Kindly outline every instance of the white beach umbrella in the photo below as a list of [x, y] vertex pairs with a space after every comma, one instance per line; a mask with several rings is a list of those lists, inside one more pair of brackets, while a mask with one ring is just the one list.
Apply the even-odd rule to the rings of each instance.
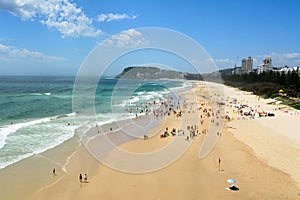
[[226, 180], [228, 181], [227, 182], [233, 185], [233, 184], [237, 183], [235, 182], [237, 181], [231, 178]]

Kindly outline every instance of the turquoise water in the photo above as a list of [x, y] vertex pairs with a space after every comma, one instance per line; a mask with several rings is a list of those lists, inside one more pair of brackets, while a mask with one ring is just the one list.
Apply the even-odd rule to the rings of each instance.
[[[191, 86], [188, 82], [163, 80], [155, 81], [145, 81], [129, 80], [121, 82], [117, 79], [102, 78], [98, 83], [93, 102], [86, 102], [82, 106], [87, 106], [91, 103], [95, 106], [96, 117], [76, 117], [80, 115], [73, 110], [72, 103], [73, 88], [75, 77], [46, 77], [0, 76], [0, 169], [35, 154], [43, 152], [60, 144], [74, 136], [75, 132], [82, 124], [91, 123], [103, 124], [122, 119], [130, 118], [136, 115], [145, 114], [146, 110], [151, 111], [151, 103], [163, 101], [166, 95], [174, 91], [182, 90]], [[88, 81], [84, 87], [90, 88]], [[78, 118], [75, 124], [74, 117]], [[84, 101], [84, 93], [82, 97]]]

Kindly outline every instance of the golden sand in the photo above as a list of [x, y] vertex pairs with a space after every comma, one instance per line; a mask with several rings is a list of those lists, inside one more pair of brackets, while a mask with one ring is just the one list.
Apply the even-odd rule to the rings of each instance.
[[[299, 174], [294, 165], [299, 160], [293, 160], [299, 153], [297, 146], [293, 146], [288, 138], [283, 142], [282, 135], [272, 135], [268, 128], [264, 127], [255, 120], [235, 120], [230, 122], [230, 128], [226, 124], [215, 148], [204, 158], [199, 160], [199, 151], [206, 136], [202, 131], [208, 128], [210, 123], [210, 118], [206, 116], [203, 125], [199, 124], [200, 112], [188, 112], [197, 110], [201, 103], [209, 107], [209, 100], [203, 98], [203, 92], [207, 92], [203, 83], [198, 82], [192, 90], [182, 93], [188, 104], [181, 120], [173, 115], [167, 116], [161, 124], [150, 131], [156, 135], [146, 140], [142, 138], [122, 144], [118, 148], [131, 152], [142, 153], [151, 152], [163, 148], [174, 140], [174, 137], [160, 138], [160, 134], [167, 128], [186, 129], [187, 123], [193, 124], [197, 123], [201, 134], [190, 141], [185, 141], [186, 136], [177, 136], [180, 142], [189, 143], [189, 147], [180, 158], [173, 163], [161, 169], [152, 172], [135, 174], [118, 171], [102, 164], [91, 156], [82, 146], [78, 148], [66, 166], [66, 172], [61, 171], [58, 165], [58, 175], [52, 183], [40, 190], [26, 189], [31, 192], [27, 192], [11, 194], [7, 191], [5, 198], [0, 195], [0, 199], [64, 199], [150, 199], [260, 199], [300, 199], [300, 190], [297, 182]], [[230, 178], [237, 180], [236, 186], [241, 190], [235, 191], [225, 190], [230, 184], [225, 181]], [[88, 173], [88, 183], [80, 183], [78, 179], [79, 173]], [[22, 173], [10, 168], [10, 173], [16, 172], [17, 177], [10, 176], [14, 179], [22, 179]], [[30, 187], [31, 181], [21, 183], [17, 188]], [[22, 165], [24, 171], [34, 169], [34, 165]], [[230, 96], [240, 97], [239, 91], [231, 92]], [[113, 149], [106, 157], [114, 156], [118, 153]], [[45, 174], [38, 179], [47, 179], [52, 174]], [[218, 161], [220, 157], [221, 161], [220, 172]], [[263, 106], [266, 102], [256, 102]]]

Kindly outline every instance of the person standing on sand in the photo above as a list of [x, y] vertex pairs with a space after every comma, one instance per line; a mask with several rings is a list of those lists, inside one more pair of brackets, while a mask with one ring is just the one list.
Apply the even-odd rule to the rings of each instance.
[[82, 174], [80, 174], [79, 177], [80, 183], [82, 183]]
[[84, 174], [84, 182], [87, 183], [87, 174]]
[[52, 174], [55, 175], [56, 175], [56, 171], [55, 167], [52, 171]]
[[219, 163], [219, 170], [220, 172], [220, 168], [221, 160], [220, 157], [218, 161]]

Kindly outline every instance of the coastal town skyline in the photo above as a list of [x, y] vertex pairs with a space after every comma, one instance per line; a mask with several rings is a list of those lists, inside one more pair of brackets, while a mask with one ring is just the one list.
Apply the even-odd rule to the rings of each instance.
[[[145, 2], [133, 1], [117, 1], [86, 2], [81, 0], [71, 1], [29, 1], [25, 2], [0, 0], [0, 75], [76, 75], [81, 64], [89, 54], [98, 44], [114, 35], [123, 31], [122, 37], [115, 38], [120, 44], [133, 45], [139, 45], [143, 43], [134, 43], [140, 36], [143, 40], [143, 36], [139, 34], [138, 28], [147, 27], [158, 27], [165, 28], [179, 32], [193, 39], [204, 48], [211, 57], [219, 69], [230, 68], [240, 65], [242, 59], [251, 56], [253, 60], [253, 69], [261, 64], [265, 57], [271, 57], [274, 66], [279, 67], [287, 66], [292, 67], [300, 65], [300, 40], [297, 34], [299, 30], [299, 1], [294, 0], [284, 1], [222, 1], [191, 1], [187, 2], [177, 1], [171, 3], [158, 1]], [[126, 66], [122, 66], [111, 73], [116, 75]], [[176, 70], [185, 71], [184, 66], [178, 66]]]

